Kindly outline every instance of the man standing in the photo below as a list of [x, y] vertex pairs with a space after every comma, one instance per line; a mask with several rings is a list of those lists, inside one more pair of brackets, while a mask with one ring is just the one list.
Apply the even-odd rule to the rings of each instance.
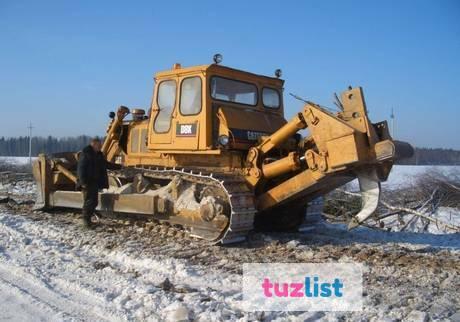
[[108, 188], [108, 181], [106, 163], [105, 157], [101, 151], [102, 144], [100, 138], [93, 138], [88, 146], [85, 147], [80, 154], [78, 162], [78, 174], [79, 184], [82, 189], [83, 197], [84, 200], [82, 213], [83, 215], [83, 226], [90, 229], [92, 225], [91, 218], [98, 204], [98, 191], [104, 188]]

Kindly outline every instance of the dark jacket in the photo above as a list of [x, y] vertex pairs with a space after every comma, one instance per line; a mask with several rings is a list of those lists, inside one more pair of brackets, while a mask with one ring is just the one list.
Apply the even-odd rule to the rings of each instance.
[[99, 189], [108, 188], [107, 166], [107, 162], [102, 152], [95, 152], [93, 148], [89, 145], [84, 148], [80, 154], [78, 162], [78, 170], [77, 168], [79, 183], [82, 187], [83, 185], [96, 187]]

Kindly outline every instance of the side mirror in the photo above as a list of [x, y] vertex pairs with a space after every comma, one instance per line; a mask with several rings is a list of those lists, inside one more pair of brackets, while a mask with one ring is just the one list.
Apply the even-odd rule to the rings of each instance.
[[115, 117], [115, 112], [111, 111], [109, 114], [109, 118], [114, 119]]

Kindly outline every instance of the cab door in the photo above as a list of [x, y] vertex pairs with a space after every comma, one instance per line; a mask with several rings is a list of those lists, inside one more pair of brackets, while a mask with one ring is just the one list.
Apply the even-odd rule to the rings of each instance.
[[165, 145], [172, 143], [173, 121], [177, 100], [177, 92], [178, 92], [176, 79], [166, 79], [159, 82], [156, 93], [155, 98], [152, 103], [152, 117], [153, 119], [152, 134], [149, 139], [149, 143], [154, 146], [151, 147], [155, 149], [159, 147], [163, 149], [167, 147]]
[[205, 113], [203, 111], [203, 81], [201, 77], [197, 75], [198, 76], [186, 76], [180, 80], [180, 84], [178, 108], [176, 110], [173, 114], [173, 144], [172, 149], [189, 150], [198, 150], [200, 137], [206, 133], [201, 132], [204, 130]]

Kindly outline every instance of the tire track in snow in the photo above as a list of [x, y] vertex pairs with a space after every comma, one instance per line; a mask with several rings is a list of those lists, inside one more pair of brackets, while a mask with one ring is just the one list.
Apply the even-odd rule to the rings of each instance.
[[[85, 320], [85, 317], [92, 319], [107, 321], [103, 316], [88, 315], [86, 310], [77, 306], [74, 302], [69, 301], [45, 286], [39, 285], [39, 281], [33, 276], [24, 272], [17, 274], [17, 267], [12, 267], [0, 262], [0, 284], [4, 284], [2, 288], [6, 290], [2, 293], [19, 295], [28, 305], [21, 306], [34, 312], [34, 308], [41, 308], [36, 312], [47, 312], [47, 320], [55, 321], [70, 320]], [[22, 313], [16, 312], [19, 318]]]
[[[57, 269], [66, 269], [84, 266], [84, 261], [78, 257], [72, 257], [67, 261], [74, 265], [68, 267], [60, 260], [67, 258], [66, 254], [60, 254], [57, 250], [63, 247], [55, 247], [60, 243], [45, 238], [39, 239], [39, 236], [22, 231], [21, 219], [13, 223], [14, 228], [5, 223], [4, 216], [0, 221], [1, 233], [9, 235], [9, 242], [0, 255], [0, 278], [3, 282], [27, 297], [32, 298], [35, 305], [43, 304], [54, 311], [63, 313], [63, 317], [69, 317], [70, 319], [107, 321], [119, 319], [117, 312], [103, 311], [104, 303], [90, 290], [84, 288], [78, 280], [74, 281], [68, 276], [61, 277], [48, 267], [51, 261]], [[35, 240], [31, 245], [27, 240]], [[64, 273], [72, 273], [67, 271], [63, 270]], [[17, 249], [12, 249], [13, 244]], [[58, 264], [64, 264], [60, 268]]]
[[55, 316], [60, 312], [56, 308], [51, 306], [47, 303], [45, 303], [36, 297], [0, 276], [0, 296], [2, 299], [2, 309], [0, 312], [0, 320], [5, 321], [19, 321], [23, 320], [44, 321], [56, 321]]

